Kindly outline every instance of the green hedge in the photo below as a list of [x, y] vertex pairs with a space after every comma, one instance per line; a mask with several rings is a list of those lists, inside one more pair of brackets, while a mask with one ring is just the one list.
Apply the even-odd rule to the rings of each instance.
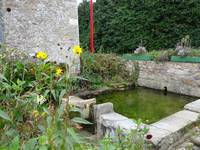
[[[196, 0], [190, 0], [186, 1], [180, 0], [173, 1], [155, 0], [121, 0], [123, 1], [115, 0], [97, 0], [94, 6], [95, 28], [95, 46], [96, 50], [100, 50], [104, 52], [110, 52], [125, 53], [130, 52], [137, 47], [142, 40], [144, 44], [149, 50], [156, 49], [160, 49], [171, 48], [175, 47], [176, 43], [182, 38], [186, 35], [190, 35], [192, 41], [192, 45], [196, 47], [200, 46], [200, 1]], [[89, 40], [89, 3], [85, 1], [79, 7], [80, 40], [83, 47], [88, 48]]]

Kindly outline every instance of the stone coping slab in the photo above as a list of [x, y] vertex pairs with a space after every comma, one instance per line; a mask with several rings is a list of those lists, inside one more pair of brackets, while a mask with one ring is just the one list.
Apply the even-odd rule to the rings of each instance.
[[69, 104], [77, 106], [81, 108], [83, 108], [87, 107], [87, 106], [92, 104], [96, 104], [96, 99], [95, 98], [89, 99], [82, 99], [78, 97], [74, 96], [69, 96]]
[[186, 105], [185, 106], [184, 108], [187, 110], [189, 110], [195, 112], [200, 113], [200, 99], [198, 100], [197, 100]]
[[147, 133], [152, 135], [152, 137], [151, 141], [154, 145], [158, 145], [160, 141], [163, 141], [161, 140], [168, 136], [172, 134], [173, 133], [167, 130], [155, 127], [150, 125], [151, 126], [147, 126], [149, 127], [149, 132]]
[[177, 137], [181, 136], [181, 131], [182, 131], [188, 126], [197, 121], [198, 119], [199, 114], [197, 113], [186, 110], [182, 110], [184, 111], [180, 111], [157, 122], [150, 125], [149, 126], [149, 133], [147, 134], [151, 134], [153, 137], [151, 140], [151, 141], [154, 145], [159, 146], [159, 149], [163, 149], [163, 146], [166, 147], [175, 142], [176, 142], [177, 138]]
[[176, 132], [185, 127], [189, 125], [198, 120], [198, 118], [199, 114], [197, 113], [185, 110], [183, 110], [163, 119], [155, 123], [151, 124], [152, 126], [162, 129], [172, 132]]
[[101, 115], [100, 122], [101, 122], [103, 126], [115, 129], [119, 128], [124, 131], [131, 130], [131, 129], [135, 129], [137, 128], [137, 124], [132, 120], [120, 114], [113, 112], [114, 113], [110, 113]]

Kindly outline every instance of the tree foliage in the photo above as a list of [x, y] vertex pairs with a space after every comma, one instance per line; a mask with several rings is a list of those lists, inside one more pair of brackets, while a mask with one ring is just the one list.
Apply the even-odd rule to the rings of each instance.
[[[169, 1], [161, 0], [104, 0], [98, 0], [94, 5], [95, 31], [95, 46], [96, 50], [100, 50], [106, 52], [112, 52], [123, 53], [130, 52], [136, 48], [141, 42], [146, 46], [148, 50], [170, 48], [174, 48], [177, 42], [186, 35], [190, 35], [192, 42], [193, 47], [199, 47], [200, 45], [200, 1], [194, 0], [171, 0]], [[89, 42], [89, 3], [85, 1], [79, 6], [80, 41], [83, 47], [88, 48]]]

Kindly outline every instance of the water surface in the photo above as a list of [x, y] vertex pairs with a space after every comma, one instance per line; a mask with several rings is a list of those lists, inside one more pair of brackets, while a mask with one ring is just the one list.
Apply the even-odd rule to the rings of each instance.
[[153, 123], [161, 119], [170, 115], [183, 109], [186, 104], [194, 100], [197, 100], [193, 97], [191, 97], [170, 93], [169, 92], [166, 96], [163, 91], [154, 90], [145, 88], [140, 87], [135, 89], [123, 91], [118, 91], [101, 94], [102, 95], [97, 96], [97, 103], [113, 102], [115, 111], [128, 117], [134, 119], [142, 119], [143, 121], [144, 122], [148, 124]]

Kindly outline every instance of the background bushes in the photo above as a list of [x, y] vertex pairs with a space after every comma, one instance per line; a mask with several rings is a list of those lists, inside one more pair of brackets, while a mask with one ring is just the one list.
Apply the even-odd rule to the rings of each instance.
[[[190, 35], [192, 42], [192, 46], [196, 47], [200, 47], [200, 1], [194, 0], [187, 1], [181, 0], [172, 1], [156, 0], [152, 1], [152, 0], [98, 0], [94, 5], [95, 29], [95, 46], [96, 50], [106, 52], [110, 52], [123, 53], [132, 52], [141, 42], [146, 46], [148, 50], [155, 50], [170, 48], [174, 48], [177, 42], [186, 35]], [[89, 3], [85, 1], [79, 6], [80, 41], [83, 47], [88, 48], [89, 42]]]
[[132, 75], [129, 71], [128, 71], [124, 60], [120, 57], [115, 54], [90, 54], [86, 52], [85, 52], [82, 57], [82, 71], [81, 75], [82, 77], [90, 82], [92, 86], [88, 88], [96, 89], [95, 88], [106, 86], [113, 86], [113, 84], [119, 83], [123, 84], [121, 83], [127, 84], [125, 83], [135, 84], [137, 80], [137, 71], [135, 67], [131, 68], [133, 71]]

